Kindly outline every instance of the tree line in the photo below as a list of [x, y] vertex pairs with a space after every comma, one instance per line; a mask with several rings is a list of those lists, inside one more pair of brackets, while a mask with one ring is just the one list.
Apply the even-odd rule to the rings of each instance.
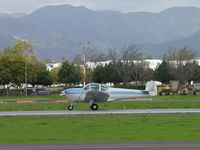
[[38, 61], [34, 53], [33, 49], [33, 45], [31, 42], [25, 41], [17, 41], [15, 44], [7, 48], [6, 48], [0, 52], [0, 85], [3, 85], [7, 90], [8, 91], [11, 87], [15, 87], [23, 90], [23, 86], [26, 81], [25, 74], [27, 70], [27, 83], [33, 85], [33, 86], [38, 85], [51, 85], [53, 82], [52, 78], [51, 78], [49, 73], [46, 69], [46, 65], [39, 61]]
[[[110, 48], [107, 54], [99, 54], [93, 55], [89, 54], [87, 58], [92, 55], [91, 59], [86, 60], [99, 63], [98, 62], [101, 57], [104, 60], [110, 60], [110, 63], [103, 65], [99, 65], [92, 69], [86, 66], [86, 77], [85, 79], [87, 83], [91, 82], [106, 83], [112, 83], [117, 84], [121, 83], [126, 84], [133, 82], [137, 86], [138, 84], [145, 83], [150, 80], [155, 80], [160, 81], [163, 83], [167, 83], [171, 80], [179, 80], [181, 84], [191, 80], [198, 81], [200, 80], [200, 67], [197, 62], [198, 54], [192, 50], [187, 47], [175, 48], [170, 48], [163, 56], [163, 60], [161, 64], [157, 66], [156, 70], [152, 70], [149, 65], [145, 60], [142, 54], [137, 48], [135, 45], [124, 46], [121, 50], [114, 48]], [[77, 75], [77, 80], [72, 79], [73, 78], [65, 75], [73, 74], [75, 73], [71, 72], [66, 72], [64, 73], [66, 78], [70, 77], [71, 79], [66, 80], [61, 80], [67, 84], [74, 84], [68, 81], [77, 81], [73, 83], [83, 83], [83, 76], [81, 79], [82, 74], [81, 67], [78, 68], [79, 75]], [[70, 65], [77, 67], [84, 64], [84, 63], [79, 54]], [[59, 70], [64, 70], [64, 66], [63, 64]], [[98, 60], [94, 61], [96, 57]], [[72, 76], [75, 77], [75, 75]]]
[[[143, 55], [134, 45], [124, 46], [121, 50], [114, 48], [110, 48], [107, 54], [96, 54], [96, 55], [89, 53], [88, 54], [86, 61], [91, 61], [95, 62], [103, 60], [110, 60], [110, 63], [103, 65], [99, 65], [92, 69], [90, 67], [86, 66], [80, 55], [76, 56], [73, 62], [70, 62], [66, 60], [63, 61], [61, 66], [53, 69], [49, 72], [46, 68], [45, 63], [38, 60], [33, 50], [33, 46], [31, 42], [23, 41], [18, 41], [13, 45], [5, 49], [0, 52], [0, 85], [2, 85], [8, 89], [13, 86], [16, 86], [17, 88], [21, 88], [25, 82], [25, 78], [26, 66], [27, 68], [27, 83], [33, 86], [42, 85], [49, 85], [62, 83], [70, 85], [83, 83], [84, 79], [88, 83], [93, 82], [104, 83], [108, 83], [108, 82], [116, 84], [122, 83], [127, 84], [133, 82], [137, 85], [141, 83], [144, 83], [150, 80], [156, 80], [161, 82], [166, 83], [170, 80], [179, 80], [182, 84], [186, 81], [195, 80], [200, 80], [200, 66], [196, 63], [197, 53], [186, 47], [178, 48], [172, 48], [167, 52], [163, 56], [163, 62], [158, 66], [157, 66], [156, 70], [152, 70], [147, 62], [145, 62]], [[86, 75], [83, 74], [84, 70], [83, 66], [87, 67], [86, 68]]]

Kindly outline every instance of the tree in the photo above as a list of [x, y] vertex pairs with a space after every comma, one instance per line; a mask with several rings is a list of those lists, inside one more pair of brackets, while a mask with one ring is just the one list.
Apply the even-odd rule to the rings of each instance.
[[[20, 56], [2, 56], [0, 59], [0, 64], [1, 68], [0, 73], [1, 79], [5, 79], [5, 81], [1, 80], [1, 83], [8, 84], [8, 83], [12, 83], [17, 85], [21, 85], [19, 84], [23, 83], [24, 79], [24, 58]], [[6, 71], [6, 75], [5, 73]], [[8, 77], [5, 77], [6, 76]]]
[[82, 74], [79, 67], [74, 65], [74, 64], [67, 62], [69, 61], [64, 61], [62, 65], [60, 71], [59, 69], [58, 77], [60, 82], [62, 83], [69, 84], [73, 84], [80, 83], [80, 82], [82, 78]]
[[[25, 82], [25, 76], [24, 78], [25, 70], [25, 65], [27, 64], [28, 68], [29, 67], [34, 65], [30, 65], [33, 64], [37, 61], [36, 57], [33, 52], [33, 46], [32, 42], [28, 41], [15, 41], [17, 42], [13, 45], [1, 51], [0, 56], [1, 62], [6, 65], [4, 65], [4, 69], [10, 68], [9, 69], [9, 74], [11, 77], [10, 82], [17, 85], [21, 85], [20, 84]], [[31, 68], [29, 68], [29, 71], [31, 71]]]
[[84, 62], [82, 57], [84, 56], [79, 55], [75, 55], [74, 60], [73, 58], [73, 63], [77, 65], [84, 65]]
[[105, 66], [105, 71], [106, 73], [105, 74], [107, 78], [106, 77], [107, 82], [113, 83], [116, 84], [122, 82], [122, 78], [115, 68], [114, 64], [111, 63]]
[[108, 58], [113, 62], [111, 63], [116, 63], [119, 59], [119, 54], [117, 49], [115, 48], [109, 48], [108, 51]]
[[200, 81], [200, 66], [197, 66], [194, 71], [192, 75], [192, 79], [195, 81]]
[[32, 44], [31, 42], [25, 41], [17, 41], [14, 45], [7, 48], [3, 50], [0, 54], [0, 69], [1, 67], [0, 74], [0, 82], [3, 86], [4, 85], [16, 86], [21, 88], [22, 86], [26, 81], [25, 72], [27, 72], [27, 83], [32, 85], [41, 84], [47, 85], [51, 84], [50, 79], [48, 74], [49, 74], [46, 70], [46, 66], [38, 61], [35, 55], [32, 50], [33, 49]]
[[19, 87], [24, 81], [24, 58], [21, 56], [1, 56], [0, 59], [0, 84], [5, 86], [6, 84], [7, 94], [8, 95], [10, 87], [11, 87], [15, 85]]
[[142, 53], [140, 52], [139, 51], [135, 45], [128, 45], [127, 47], [123, 47], [121, 53], [122, 56], [121, 57], [122, 60], [125, 61], [131, 61], [141, 59]]
[[135, 45], [130, 45], [128, 46], [123, 48], [121, 52], [121, 61], [123, 62], [122, 69], [122, 76], [121, 74], [123, 82], [123, 83], [127, 83], [133, 81], [133, 78], [135, 82], [136, 80], [136, 84], [137, 84], [139, 72], [139, 67], [136, 66], [139, 64], [138, 61], [139, 60], [141, 59], [142, 53], [141, 54]]
[[158, 67], [155, 71], [155, 79], [164, 83], [166, 83], [170, 80], [174, 79], [174, 78], [170, 72], [170, 67], [168, 63], [164, 61], [158, 66]]
[[120, 51], [115, 48], [110, 48], [108, 52], [108, 58], [110, 58], [114, 66], [116, 71], [117, 71], [121, 78], [123, 83], [128, 83], [134, 80], [136, 83], [137, 84], [139, 72], [139, 68], [137, 65], [139, 64], [138, 61], [141, 60], [142, 54], [135, 45], [129, 45], [121, 48], [121, 51]]
[[136, 64], [136, 62], [132, 64], [133, 69], [134, 67], [132, 74], [132, 80], [136, 81], [136, 85], [137, 85], [137, 81], [144, 82], [151, 81], [149, 80], [154, 80], [154, 72], [153, 70], [149, 68], [149, 64], [147, 62], [140, 60], [142, 61], [138, 61]]
[[97, 66], [93, 71], [92, 78], [94, 82], [103, 83], [108, 83], [108, 82], [116, 84], [121, 82], [121, 80], [122, 82], [121, 77], [116, 70], [113, 64], [111, 63], [109, 64], [104, 66], [100, 65], [102, 66]]
[[60, 68], [61, 67], [57, 67], [55, 68], [50, 71], [50, 75], [53, 81], [53, 83], [59, 83], [58, 75]]
[[94, 62], [106, 61], [109, 60], [108, 56], [104, 53], [96, 53], [98, 54], [94, 55], [94, 60], [93, 58]]
[[184, 64], [184, 62], [188, 62], [196, 58], [197, 54], [197, 53], [187, 47], [183, 47], [181, 48], [170, 48], [167, 53], [163, 55], [164, 60], [172, 61], [176, 61], [179, 64]]
[[12, 75], [10, 73], [9, 62], [8, 64], [9, 60], [8, 62], [9, 58], [7, 57], [1, 57], [0, 62], [0, 85], [5, 85], [10, 83], [12, 78]]
[[171, 67], [171, 71], [176, 80], [178, 80], [182, 83], [191, 79], [192, 78], [192, 74], [197, 65], [195, 61], [198, 55], [192, 50], [186, 47], [182, 47], [182, 48], [175, 49], [177, 48], [171, 48], [168, 52], [168, 53], [163, 56], [164, 60], [168, 62], [170, 62], [169, 63]]
[[0, 55], [3, 56], [26, 56], [28, 52], [33, 52], [33, 46], [32, 42], [28, 41], [24, 41], [18, 40], [15, 44], [7, 48], [6, 48], [2, 51], [1, 51]]
[[36, 84], [39, 85], [44, 85], [45, 86], [54, 84], [53, 83], [53, 81], [51, 77], [49, 72], [45, 70], [46, 71], [39, 72], [37, 76]]
[[101, 65], [100, 65], [95, 68], [94, 69], [92, 75], [92, 81], [99, 83], [106, 83], [106, 76], [104, 71], [104, 67]]

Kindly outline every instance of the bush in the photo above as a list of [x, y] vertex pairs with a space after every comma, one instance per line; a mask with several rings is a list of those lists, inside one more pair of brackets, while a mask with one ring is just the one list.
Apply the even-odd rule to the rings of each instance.
[[[10, 89], [8, 93], [10, 97], [11, 96], [22, 96], [23, 94], [21, 90], [17, 89], [16, 90]], [[7, 96], [7, 90], [5, 89], [0, 89], [0, 96]]]

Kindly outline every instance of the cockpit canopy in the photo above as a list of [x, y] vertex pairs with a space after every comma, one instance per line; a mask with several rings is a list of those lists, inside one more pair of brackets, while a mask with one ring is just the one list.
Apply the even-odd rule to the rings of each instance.
[[108, 87], [97, 83], [91, 83], [89, 84], [88, 84], [82, 88], [85, 90], [88, 91], [105, 91], [109, 88]]

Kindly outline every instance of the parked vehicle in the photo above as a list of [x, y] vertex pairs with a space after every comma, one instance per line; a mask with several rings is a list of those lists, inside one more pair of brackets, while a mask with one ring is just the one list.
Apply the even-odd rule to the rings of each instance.
[[34, 96], [39, 96], [46, 95], [50, 95], [51, 93], [51, 91], [47, 90], [43, 90], [45, 91], [38, 91], [34, 93], [31, 94]]
[[163, 84], [158, 86], [158, 94], [161, 95], [172, 95], [176, 94], [185, 95], [189, 93], [188, 86], [186, 83], [183, 85], [180, 84], [178, 80], [171, 80], [169, 84]]

